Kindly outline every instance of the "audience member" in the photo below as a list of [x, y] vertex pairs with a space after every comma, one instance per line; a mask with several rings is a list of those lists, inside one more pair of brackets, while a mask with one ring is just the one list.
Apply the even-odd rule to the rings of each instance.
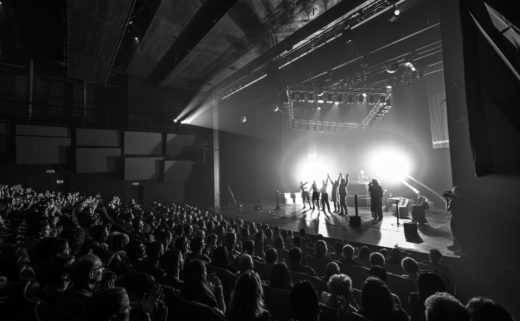
[[349, 266], [357, 266], [361, 267], [362, 265], [359, 261], [355, 260], [354, 257], [355, 250], [351, 245], [347, 244], [343, 246], [341, 253], [342, 253], [341, 260], [339, 260], [340, 263]]
[[297, 321], [318, 321], [320, 313], [319, 301], [318, 296], [316, 290], [312, 284], [308, 281], [300, 281], [294, 285], [291, 294], [291, 301], [293, 310], [296, 317]]
[[285, 263], [274, 264], [271, 274], [269, 285], [271, 287], [284, 290], [291, 290], [293, 286], [292, 282], [292, 278], [288, 268]]
[[408, 320], [408, 315], [403, 310], [395, 308], [393, 299], [390, 291], [384, 282], [377, 278], [369, 277], [364, 283], [362, 288], [361, 301], [360, 314], [371, 321], [385, 321], [389, 320], [402, 321]]
[[272, 320], [269, 313], [264, 306], [263, 297], [263, 289], [258, 274], [251, 270], [243, 272], [237, 281], [232, 296], [227, 318], [228, 321], [257, 321]]
[[426, 299], [424, 304], [425, 306], [425, 313], [427, 321], [470, 321], [470, 316], [468, 312], [462, 303], [452, 295], [448, 293], [444, 292], [437, 292]]
[[289, 252], [289, 264], [290, 262], [289, 269], [292, 271], [300, 273], [304, 273], [316, 276], [317, 275], [313, 268], [309, 266], [304, 266], [301, 264], [302, 260], [302, 250], [297, 247], [293, 247]]
[[496, 303], [492, 300], [488, 298], [480, 297], [476, 297], [469, 300], [466, 306], [466, 308], [470, 316], [471, 321], [512, 321], [514, 320], [507, 310], [501, 305]]

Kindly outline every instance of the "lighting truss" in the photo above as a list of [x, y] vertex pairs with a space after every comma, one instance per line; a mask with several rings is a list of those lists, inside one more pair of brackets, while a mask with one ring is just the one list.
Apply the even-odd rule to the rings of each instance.
[[[286, 91], [287, 100], [283, 103], [283, 109], [289, 127], [296, 130], [313, 131], [333, 133], [341, 134], [353, 129], [363, 128], [365, 129], [377, 123], [383, 117], [389, 113], [392, 106], [386, 103], [391, 101], [392, 93], [392, 88], [354, 88], [347, 91], [341, 90], [319, 89], [317, 94], [316, 88], [304, 87], [289, 87]], [[327, 98], [323, 101], [333, 104], [349, 104], [347, 97], [353, 97], [352, 102], [356, 101], [358, 96], [365, 95], [368, 97], [377, 97], [377, 99], [373, 99], [374, 103], [368, 114], [360, 123], [323, 121], [312, 119], [303, 119], [295, 118], [294, 114], [295, 104], [305, 102], [313, 103], [317, 98], [318, 93], [321, 97], [331, 97], [331, 101]], [[337, 98], [341, 97], [341, 101]]]

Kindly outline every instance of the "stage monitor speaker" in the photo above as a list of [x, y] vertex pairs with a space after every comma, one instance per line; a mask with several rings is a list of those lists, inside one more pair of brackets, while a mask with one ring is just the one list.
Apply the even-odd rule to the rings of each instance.
[[405, 235], [407, 242], [418, 243], [422, 243], [423, 241], [421, 237], [419, 235], [417, 231], [417, 223], [403, 223]]
[[350, 216], [349, 221], [349, 225], [352, 227], [360, 227], [361, 225], [361, 217], [359, 216]]

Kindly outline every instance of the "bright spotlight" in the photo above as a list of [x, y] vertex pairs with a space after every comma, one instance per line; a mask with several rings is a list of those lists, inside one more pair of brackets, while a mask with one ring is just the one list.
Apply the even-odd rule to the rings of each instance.
[[385, 147], [376, 149], [368, 155], [368, 163], [371, 169], [370, 171], [371, 177], [379, 180], [385, 184], [397, 184], [403, 181], [410, 173], [412, 168], [411, 159], [408, 155], [399, 149], [392, 147]]
[[396, 8], [394, 11], [394, 15], [397, 16], [401, 15], [400, 14], [400, 10]]
[[240, 120], [242, 124], [243, 123], [246, 123], [247, 121], [247, 117], [245, 116], [241, 116]]
[[320, 111], [322, 110], [322, 107], [321, 106], [317, 106], [317, 110]]
[[314, 180], [321, 187], [322, 181], [326, 179], [327, 175], [331, 170], [330, 165], [327, 160], [321, 159], [316, 155], [309, 155], [306, 159], [302, 160], [302, 162], [296, 166], [295, 176], [298, 181], [308, 182], [308, 188]]
[[172, 122], [177, 123], [178, 121], [178, 119], [176, 118], [172, 120], [174, 121]]

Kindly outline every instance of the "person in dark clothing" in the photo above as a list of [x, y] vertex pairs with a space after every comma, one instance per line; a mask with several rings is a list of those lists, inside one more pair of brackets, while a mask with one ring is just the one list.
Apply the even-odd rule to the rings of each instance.
[[214, 277], [210, 283], [207, 279], [206, 265], [201, 260], [195, 259], [185, 263], [183, 271], [184, 283], [182, 291], [183, 296], [189, 299], [206, 305], [211, 307], [216, 308], [225, 313], [226, 309], [223, 293], [222, 285], [219, 279]]
[[302, 257], [302, 252], [300, 248], [294, 247], [289, 252], [289, 260], [290, 264], [289, 269], [292, 271], [300, 273], [304, 273], [312, 275], [317, 275], [315, 271], [312, 267], [308, 266], [305, 266], [301, 265]]
[[373, 218], [378, 220], [382, 220], [383, 216], [382, 210], [382, 206], [383, 190], [379, 183], [377, 179], [372, 179], [372, 181], [369, 185], [368, 190], [371, 200], [371, 210]]
[[349, 174], [347, 173], [344, 180], [342, 177], [342, 174], [340, 174], [340, 183], [338, 192], [340, 197], [340, 215], [344, 215], [348, 214], [347, 204], [346, 204], [348, 180]]
[[322, 209], [326, 214], [325, 206], [327, 206], [327, 209], [329, 213], [331, 213], [330, 209], [330, 205], [328, 197], [328, 180], [330, 180], [330, 178], [328, 175], [327, 178], [325, 181], [323, 181], [321, 189], [321, 201]]
[[303, 207], [305, 210], [306, 206], [306, 201], [309, 205], [309, 209], [311, 206], [310, 198], [308, 188], [306, 185], [309, 183], [307, 182], [303, 183], [301, 180], [300, 185], [301, 195], [304, 207]]
[[315, 207], [315, 203], [318, 208], [318, 212], [320, 209], [319, 204], [320, 194], [319, 190], [315, 181], [314, 180], [312, 186], [311, 184], [312, 196], [312, 208], [314, 211]]
[[73, 286], [64, 292], [58, 300], [55, 307], [57, 319], [65, 321], [73, 320], [84, 314], [87, 301], [92, 295], [95, 288], [101, 283], [103, 272], [103, 265], [99, 257], [92, 255], [84, 255], [76, 260], [72, 265], [70, 271], [70, 276]]
[[182, 289], [184, 283], [179, 276], [181, 271], [183, 267], [184, 262], [180, 251], [173, 249], [165, 252], [160, 261], [160, 267], [165, 271], [165, 275], [161, 281], [162, 284], [167, 285], [179, 290]]
[[266, 321], [271, 320], [269, 312], [265, 309], [263, 299], [263, 290], [260, 278], [257, 273], [252, 270], [248, 270], [241, 275], [237, 281], [233, 293], [228, 314], [227, 321]]

